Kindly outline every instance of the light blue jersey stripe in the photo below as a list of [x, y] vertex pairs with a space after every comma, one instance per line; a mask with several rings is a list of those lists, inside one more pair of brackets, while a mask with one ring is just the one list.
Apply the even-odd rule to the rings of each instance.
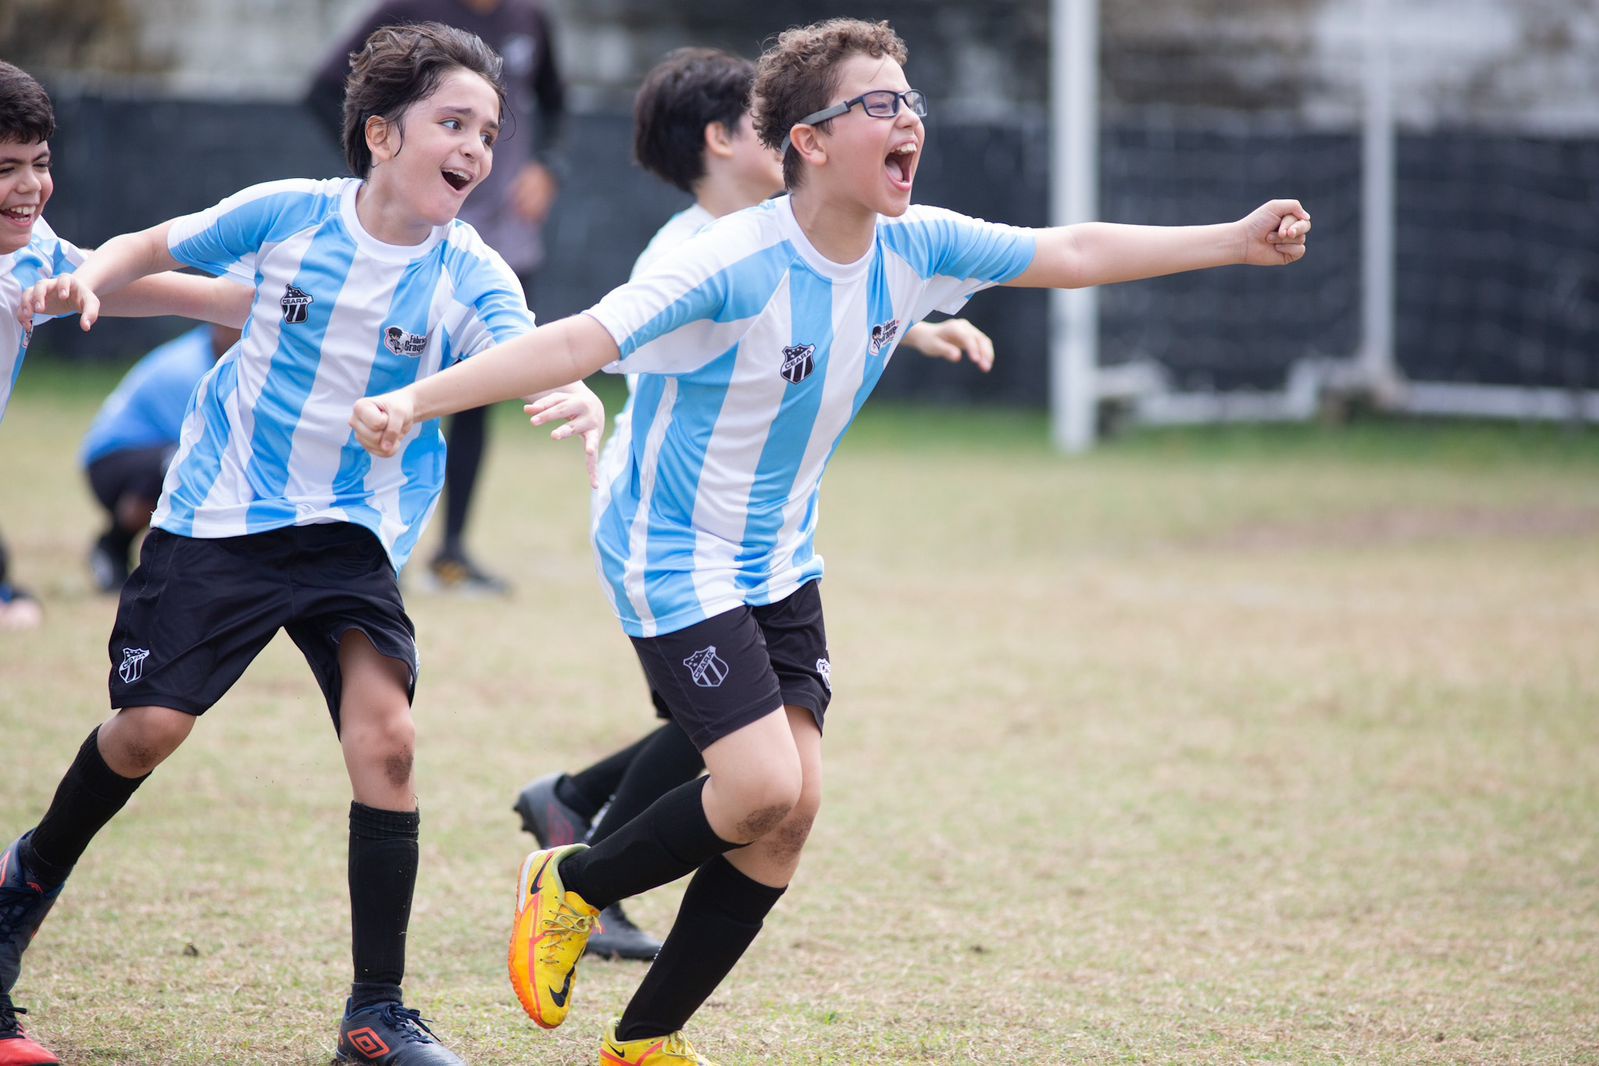
[[304, 309], [305, 320], [279, 333], [279, 341], [266, 374], [265, 383], [254, 404], [255, 427], [249, 445], [248, 481], [255, 494], [246, 515], [247, 532], [267, 531], [294, 522], [296, 507], [283, 497], [288, 483], [294, 434], [304, 416], [306, 404], [317, 381], [332, 315], [356, 257], [355, 243], [337, 230], [320, 234], [301, 261], [292, 285], [303, 292], [328, 293], [330, 298], [313, 302]]
[[656, 475], [655, 489], [651, 498], [646, 546], [645, 594], [654, 617], [670, 616], [695, 599], [691, 567], [684, 564], [693, 557], [694, 541], [692, 506], [696, 499], [713, 427], [726, 397], [738, 354], [736, 349], [729, 349], [687, 381], [678, 381], [678, 399]]
[[[186, 454], [180, 449], [169, 468], [163, 488], [163, 500], [179, 497], [199, 503], [207, 497], [219, 474], [231, 432], [227, 418], [227, 409], [236, 390], [238, 367], [236, 348], [234, 353], [220, 361], [214, 369], [201, 379], [185, 416], [186, 434], [197, 432]], [[172, 521], [160, 527], [179, 535], [193, 536], [194, 506], [175, 509]]]
[[812, 370], [808, 378], [785, 390], [757, 464], [749, 501], [749, 515], [737, 561], [737, 587], [747, 594], [765, 588], [772, 575], [762, 564], [778, 550], [778, 535], [784, 520], [785, 506], [796, 491], [795, 481], [800, 472], [796, 459], [810, 441], [821, 405], [833, 347], [833, 283], [802, 267], [790, 272], [791, 346], [813, 345]]

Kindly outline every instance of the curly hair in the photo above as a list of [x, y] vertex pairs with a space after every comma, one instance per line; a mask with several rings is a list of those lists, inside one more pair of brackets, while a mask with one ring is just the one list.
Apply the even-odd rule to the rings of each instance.
[[[885, 20], [874, 23], [856, 19], [835, 18], [783, 31], [761, 56], [756, 67], [754, 125], [764, 145], [780, 151], [793, 126], [805, 116], [827, 107], [838, 86], [842, 62], [855, 54], [892, 59], [903, 65], [907, 57], [906, 45]], [[804, 164], [796, 152], [784, 152], [783, 169], [785, 186], [791, 190], [801, 185]], [[825, 133], [832, 120], [816, 124]]]
[[55, 115], [49, 96], [37, 80], [13, 64], [0, 60], [0, 142], [36, 144], [47, 140], [56, 133]]
[[634, 157], [640, 166], [683, 191], [693, 193], [693, 185], [704, 177], [704, 129], [713, 122], [723, 125], [731, 136], [738, 136], [741, 118], [748, 109], [755, 67], [749, 60], [715, 48], [680, 48], [670, 53], [648, 73], [634, 101]]
[[397, 124], [409, 105], [433, 93], [446, 75], [461, 68], [481, 76], [495, 89], [502, 119], [507, 108], [506, 91], [502, 78], [503, 59], [476, 35], [436, 22], [381, 27], [367, 38], [361, 50], [350, 55], [351, 72], [346, 82], [343, 109], [342, 141], [346, 160], [353, 174], [364, 179], [370, 174], [373, 159], [365, 137], [368, 119], [378, 117]]

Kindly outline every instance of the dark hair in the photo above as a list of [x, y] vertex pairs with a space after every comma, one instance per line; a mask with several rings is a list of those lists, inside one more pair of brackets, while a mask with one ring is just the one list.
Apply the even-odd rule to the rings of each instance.
[[0, 59], [0, 141], [30, 144], [44, 142], [54, 135], [56, 128], [54, 111], [48, 95], [38, 81], [21, 69]]
[[496, 90], [502, 119], [506, 108], [506, 91], [502, 79], [503, 61], [499, 55], [476, 35], [435, 22], [383, 27], [369, 35], [360, 51], [350, 54], [351, 72], [345, 83], [342, 138], [346, 160], [355, 176], [365, 178], [370, 174], [372, 159], [366, 140], [367, 121], [375, 116], [397, 124], [410, 104], [431, 94], [448, 73], [460, 68], [482, 76]]
[[[780, 152], [793, 126], [806, 116], [827, 107], [838, 86], [842, 62], [855, 54], [891, 58], [903, 65], [907, 56], [906, 46], [886, 21], [873, 23], [855, 19], [835, 18], [783, 31], [759, 58], [755, 86], [755, 129], [765, 145]], [[784, 185], [791, 190], [799, 186], [803, 173], [803, 162], [796, 151], [783, 152]], [[832, 120], [816, 124], [824, 132]]]
[[634, 157], [641, 167], [680, 189], [692, 193], [694, 183], [704, 177], [704, 128], [711, 123], [721, 123], [732, 136], [738, 136], [740, 120], [749, 107], [755, 69], [751, 61], [715, 48], [680, 48], [670, 53], [647, 74], [634, 101]]

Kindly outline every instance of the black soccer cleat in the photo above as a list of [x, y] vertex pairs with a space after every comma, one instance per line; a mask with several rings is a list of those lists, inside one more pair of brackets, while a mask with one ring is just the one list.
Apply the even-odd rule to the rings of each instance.
[[618, 902], [602, 909], [599, 919], [599, 929], [590, 935], [587, 950], [589, 954], [611, 959], [626, 959], [652, 962], [661, 949], [661, 942], [639, 928], [628, 918]]
[[23, 842], [32, 834], [30, 830], [0, 853], [0, 992], [9, 993], [20, 975], [21, 957], [59, 895], [65, 882], [46, 889], [22, 862]]
[[521, 817], [523, 829], [535, 836], [542, 850], [585, 842], [591, 823], [558, 797], [555, 786], [564, 775], [560, 773], [552, 773], [534, 781], [521, 790], [512, 807]]
[[440, 1043], [418, 1011], [404, 1007], [398, 1001], [388, 1001], [353, 1011], [348, 1006], [341, 1024], [335, 1063], [356, 1063], [377, 1066], [464, 1066], [464, 1062]]

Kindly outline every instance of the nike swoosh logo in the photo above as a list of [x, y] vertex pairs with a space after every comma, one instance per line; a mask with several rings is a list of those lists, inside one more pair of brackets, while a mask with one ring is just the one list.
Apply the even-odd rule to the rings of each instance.
[[553, 988], [549, 989], [551, 999], [555, 1006], [563, 1009], [566, 1005], [575, 971], [575, 969], [568, 972], [561, 990], [557, 991]]
[[529, 887], [529, 896], [533, 896], [538, 894], [542, 886], [542, 882], [544, 874], [548, 868], [553, 856], [547, 856], [540, 868], [531, 881]]

